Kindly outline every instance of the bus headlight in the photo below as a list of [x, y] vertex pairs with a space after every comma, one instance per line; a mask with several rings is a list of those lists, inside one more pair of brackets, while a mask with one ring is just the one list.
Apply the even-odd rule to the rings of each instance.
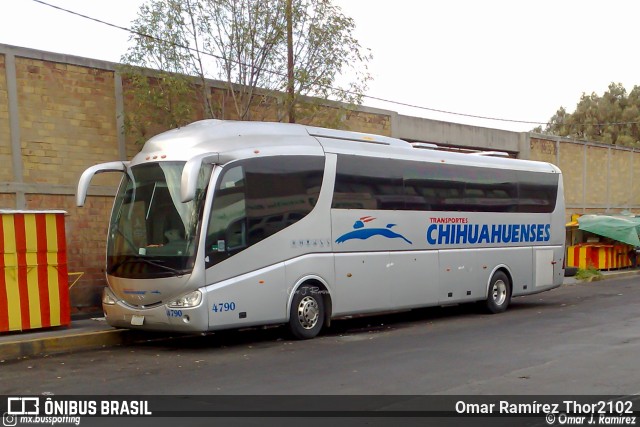
[[103, 290], [102, 301], [103, 304], [108, 305], [115, 305], [117, 301], [109, 290], [106, 286]]
[[173, 308], [186, 308], [198, 306], [202, 300], [202, 294], [198, 289], [177, 299], [168, 303], [167, 306]]

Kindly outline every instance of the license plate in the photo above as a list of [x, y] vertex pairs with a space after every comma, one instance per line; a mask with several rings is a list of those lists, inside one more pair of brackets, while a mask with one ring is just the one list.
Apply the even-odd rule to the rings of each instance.
[[143, 325], [144, 321], [144, 316], [142, 315], [132, 315], [131, 321], [131, 325], [138, 326], [139, 326]]

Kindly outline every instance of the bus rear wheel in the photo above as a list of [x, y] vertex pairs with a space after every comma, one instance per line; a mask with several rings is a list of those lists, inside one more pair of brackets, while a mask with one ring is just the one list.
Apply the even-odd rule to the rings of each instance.
[[511, 284], [507, 275], [503, 271], [498, 271], [492, 276], [488, 291], [488, 296], [485, 304], [488, 312], [494, 314], [504, 312], [507, 308], [510, 302], [511, 296]]
[[325, 313], [324, 302], [319, 287], [305, 284], [297, 289], [293, 298], [290, 310], [289, 328], [294, 337], [301, 339], [309, 339], [318, 335], [324, 324]]

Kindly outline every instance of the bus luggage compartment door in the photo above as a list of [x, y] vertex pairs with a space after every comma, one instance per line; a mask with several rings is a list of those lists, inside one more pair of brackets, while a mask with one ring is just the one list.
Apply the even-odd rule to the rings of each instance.
[[554, 284], [554, 261], [554, 250], [551, 248], [546, 248], [544, 249], [534, 249], [533, 254], [534, 258], [533, 262], [535, 267], [534, 272], [535, 277], [534, 282], [535, 288], [547, 287]]
[[440, 281], [439, 292], [439, 304], [443, 304], [484, 299], [487, 281], [482, 275], [477, 265], [477, 255], [476, 250], [470, 250], [463, 249], [459, 250], [441, 250], [439, 254], [440, 265], [439, 274]]
[[390, 275], [389, 281], [390, 285], [391, 301], [394, 309], [412, 308], [437, 304], [439, 296], [438, 279], [438, 251], [424, 251], [420, 252], [408, 251], [390, 253], [389, 271]]
[[337, 315], [364, 312], [371, 312], [388, 309], [391, 305], [390, 290], [390, 281], [388, 265], [390, 261], [388, 252], [376, 252], [372, 253], [340, 253], [335, 255], [335, 288], [336, 296], [333, 313]]

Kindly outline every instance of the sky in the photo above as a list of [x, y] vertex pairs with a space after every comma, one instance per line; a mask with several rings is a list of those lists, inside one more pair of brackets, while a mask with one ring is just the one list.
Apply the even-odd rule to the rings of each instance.
[[[363, 47], [369, 48], [374, 56], [368, 68], [373, 77], [366, 95], [425, 108], [416, 108], [365, 98], [364, 105], [398, 112], [406, 115], [520, 132], [532, 130], [535, 124], [508, 121], [546, 122], [562, 106], [573, 112], [582, 92], [602, 95], [611, 82], [621, 83], [629, 91], [640, 82], [640, 61], [637, 20], [640, 15], [640, 0], [333, 0], [356, 24], [355, 36]], [[56, 10], [31, 0], [1, 0], [0, 43], [96, 59], [118, 62], [129, 45], [127, 32]], [[44, 0], [50, 3], [124, 27], [130, 27], [143, 0]], [[467, 117], [462, 114], [503, 119], [491, 120]], [[460, 114], [437, 113], [434, 109]]]

